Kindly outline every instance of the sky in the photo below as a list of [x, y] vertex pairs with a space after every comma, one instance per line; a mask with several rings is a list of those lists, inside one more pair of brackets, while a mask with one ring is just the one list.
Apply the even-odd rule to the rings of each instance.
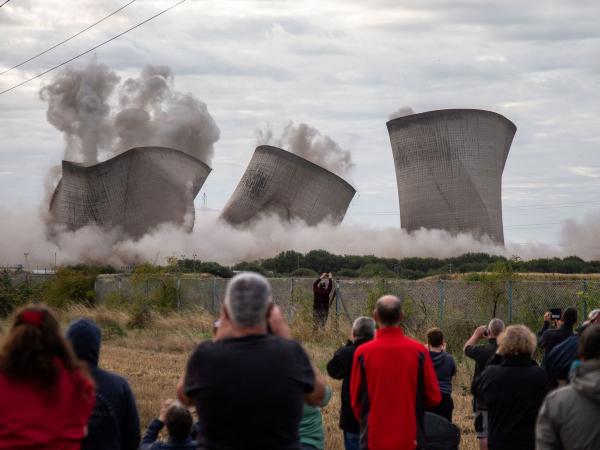
[[[208, 208], [220, 210], [236, 186], [256, 146], [257, 130], [269, 127], [281, 131], [290, 120], [314, 127], [352, 153], [354, 166], [348, 178], [358, 191], [344, 222], [382, 228], [399, 226], [399, 208], [393, 160], [386, 124], [390, 113], [404, 106], [418, 112], [449, 108], [478, 108], [498, 112], [514, 122], [518, 129], [504, 170], [502, 195], [506, 242], [527, 245], [557, 245], [564, 225], [600, 216], [600, 135], [598, 131], [600, 79], [600, 1], [515, 1], [375, 0], [351, 1], [188, 0], [167, 13], [73, 63], [86, 64], [93, 57], [112, 68], [123, 79], [137, 75], [147, 63], [171, 66], [176, 90], [191, 93], [206, 103], [221, 132], [212, 163], [213, 170], [200, 193], [206, 195]], [[47, 104], [39, 98], [39, 90], [57, 74], [51, 73], [0, 96], [0, 209], [44, 208], [44, 180], [51, 167], [61, 163], [64, 147], [63, 135], [45, 120]], [[61, 41], [128, 2], [79, 0], [70, 7], [56, 0], [12, 0], [0, 9], [0, 72]], [[114, 16], [66, 44], [21, 67], [0, 76], [0, 92], [82, 52], [171, 5], [177, 1], [138, 0]], [[195, 204], [201, 208], [201, 194]]]

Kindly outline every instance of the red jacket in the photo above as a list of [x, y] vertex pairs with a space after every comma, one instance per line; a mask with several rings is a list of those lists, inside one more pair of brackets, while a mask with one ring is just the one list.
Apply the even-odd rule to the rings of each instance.
[[86, 378], [78, 371], [70, 372], [61, 365], [56, 385], [50, 392], [32, 388], [29, 384], [13, 381], [0, 374], [0, 449], [23, 450], [79, 450], [85, 434], [85, 429], [95, 402], [95, 397], [92, 382]]
[[354, 356], [351, 380], [351, 399], [353, 411], [361, 426], [361, 450], [411, 450], [424, 448], [424, 422], [425, 406], [436, 406], [441, 400], [439, 386], [430, 356], [424, 345], [412, 339], [405, 337], [401, 327], [386, 327], [378, 331], [376, 339], [361, 346], [357, 349]]

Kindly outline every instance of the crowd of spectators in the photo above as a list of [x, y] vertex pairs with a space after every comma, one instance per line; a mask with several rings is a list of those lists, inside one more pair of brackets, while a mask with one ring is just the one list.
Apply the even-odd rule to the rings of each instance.
[[[295, 341], [279, 307], [273, 303], [270, 282], [256, 273], [243, 273], [233, 278], [227, 286], [221, 315], [215, 323], [214, 338], [196, 346], [174, 391], [178, 400], [165, 400], [160, 411], [141, 437], [136, 401], [127, 380], [98, 366], [101, 344], [101, 330], [92, 320], [78, 319], [69, 324], [64, 336], [52, 311], [37, 303], [18, 311], [0, 347], [0, 449], [89, 450], [217, 450], [324, 450], [326, 439], [322, 411], [334, 393], [301, 345]], [[474, 426], [481, 450], [503, 450], [600, 449], [600, 310], [593, 310], [586, 321], [577, 329], [577, 310], [568, 307], [554, 324], [548, 313], [537, 336], [524, 325], [508, 325], [493, 317], [487, 326], [478, 326], [463, 347], [463, 354], [474, 362], [472, 385]], [[330, 378], [341, 380], [339, 422], [345, 450], [458, 450], [461, 430], [453, 423], [452, 387], [457, 365], [448, 350], [443, 330], [437, 327], [428, 330], [425, 343], [405, 335], [401, 299], [387, 294], [377, 301], [372, 317], [359, 317], [353, 323], [348, 343], [336, 350], [325, 367]], [[325, 274], [315, 282], [315, 289], [331, 290], [331, 277]], [[324, 294], [314, 314], [319, 326], [326, 316]], [[541, 366], [534, 361], [538, 346], [543, 353]], [[158, 438], [166, 427], [166, 437]]]

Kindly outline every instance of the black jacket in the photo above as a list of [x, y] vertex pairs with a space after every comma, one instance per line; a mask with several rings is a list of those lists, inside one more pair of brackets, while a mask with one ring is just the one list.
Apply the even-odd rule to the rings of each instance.
[[328, 285], [324, 288], [322, 288], [318, 285], [325, 280], [319, 278], [313, 283], [314, 303], [314, 308], [328, 308], [330, 300], [329, 296], [331, 292], [333, 287], [333, 283], [332, 279], [328, 279]]
[[330, 376], [335, 379], [342, 380], [340, 419], [339, 425], [342, 430], [351, 433], [360, 433], [360, 427], [352, 411], [350, 396], [350, 382], [354, 353], [359, 346], [369, 341], [371, 339], [358, 339], [353, 342], [349, 340], [346, 345], [338, 349], [327, 365], [327, 371]]
[[551, 322], [545, 321], [543, 327], [537, 334], [538, 340], [538, 347], [544, 350], [542, 361], [542, 366], [545, 367], [548, 355], [552, 350], [555, 347], [570, 337], [574, 335], [572, 326], [563, 325], [557, 329], [549, 329], [550, 323]]
[[[481, 374], [485, 368], [488, 362], [496, 353], [498, 347], [496, 338], [490, 338], [486, 344], [473, 346], [467, 346], [464, 350], [465, 355], [475, 361], [475, 368], [471, 387], [472, 391], [476, 380]], [[475, 395], [474, 397], [475, 409], [483, 410], [487, 409], [484, 400]]]
[[431, 412], [425, 412], [425, 421], [426, 439], [425, 450], [458, 450], [461, 438], [460, 431], [457, 426], [453, 424], [445, 418]]
[[95, 323], [86, 319], [78, 319], [70, 324], [67, 330], [67, 337], [73, 347], [78, 358], [84, 361], [89, 365], [96, 387], [96, 403], [88, 424], [88, 433], [82, 444], [82, 450], [134, 450], [138, 448], [140, 441], [140, 425], [138, 413], [133, 394], [127, 381], [119, 375], [98, 368], [98, 361], [101, 339], [101, 331]]
[[539, 409], [550, 387], [545, 371], [529, 358], [516, 357], [500, 358], [500, 365], [488, 365], [484, 371], [475, 381], [473, 388], [473, 393], [483, 398], [488, 408], [488, 450], [535, 450], [535, 424]]

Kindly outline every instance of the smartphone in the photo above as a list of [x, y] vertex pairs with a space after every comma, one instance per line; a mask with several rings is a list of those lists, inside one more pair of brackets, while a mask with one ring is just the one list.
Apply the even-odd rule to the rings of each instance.
[[552, 308], [551, 310], [550, 308], [551, 318], [553, 320], [560, 320], [562, 315], [562, 309], [560, 308]]

